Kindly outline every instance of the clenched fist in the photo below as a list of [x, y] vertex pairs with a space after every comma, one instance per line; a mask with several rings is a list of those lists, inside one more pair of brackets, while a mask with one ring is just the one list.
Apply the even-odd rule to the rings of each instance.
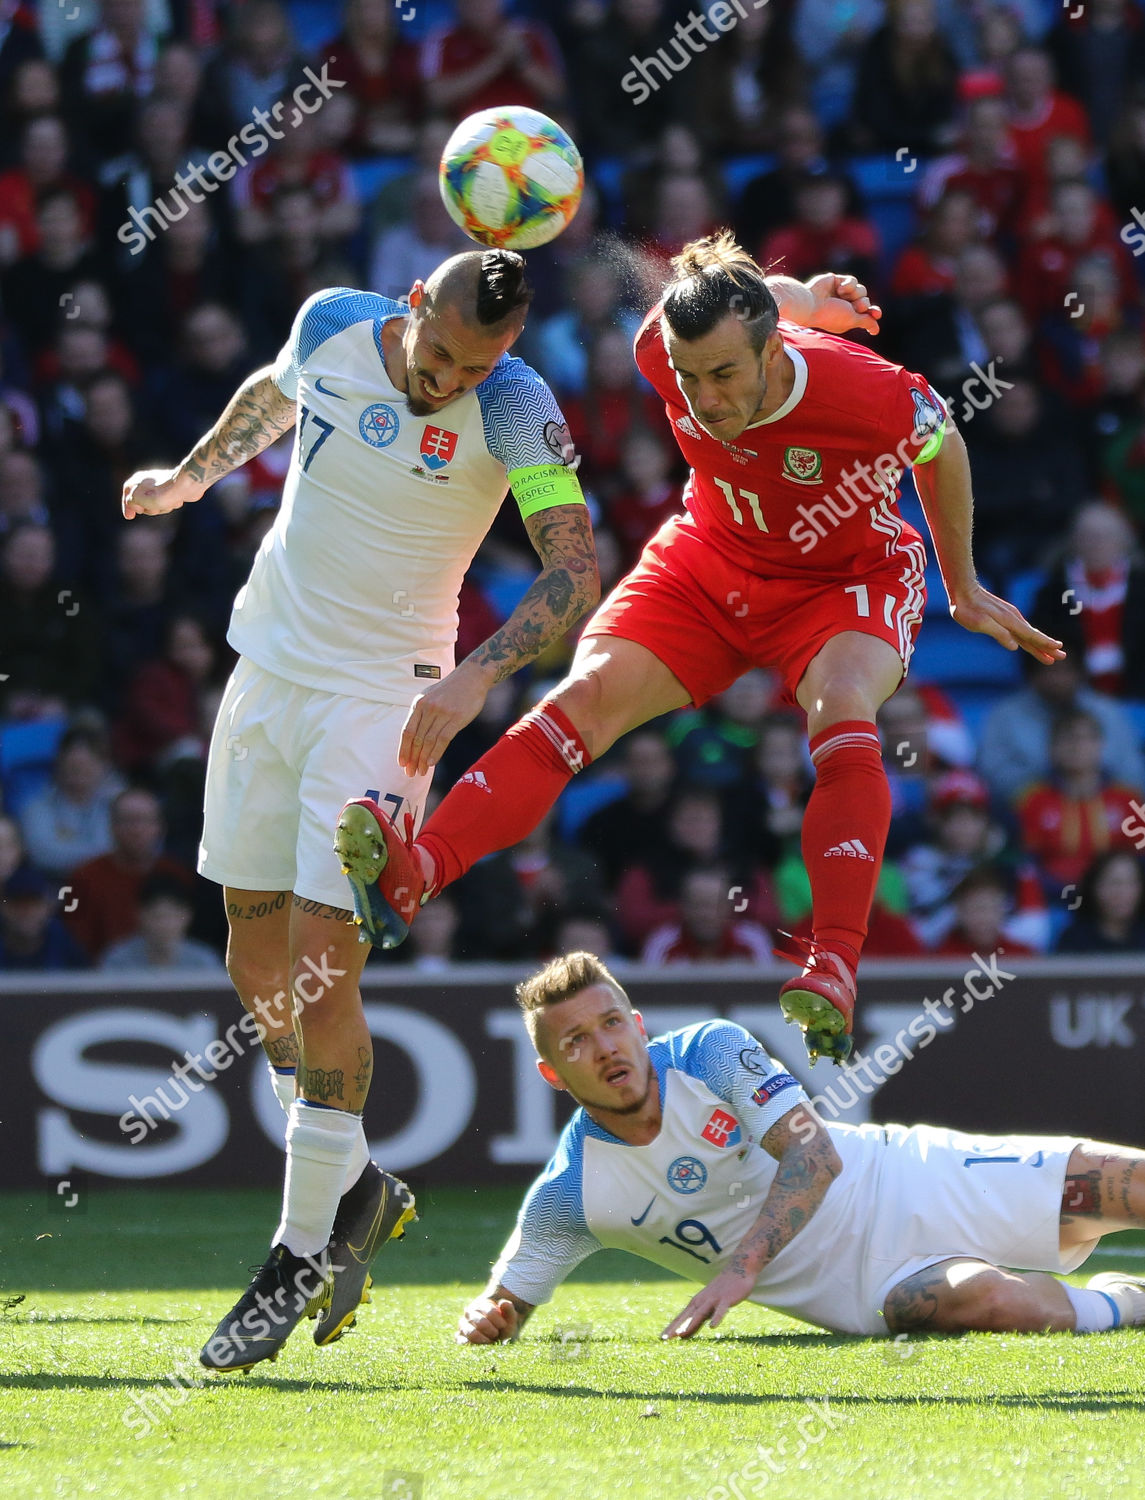
[[137, 471], [125, 481], [122, 494], [122, 509], [124, 517], [129, 520], [138, 515], [157, 515], [167, 513], [200, 499], [205, 490], [176, 469]]

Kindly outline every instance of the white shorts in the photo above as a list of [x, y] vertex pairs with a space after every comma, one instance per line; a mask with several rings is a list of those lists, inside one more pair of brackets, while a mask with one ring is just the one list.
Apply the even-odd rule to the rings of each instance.
[[199, 873], [218, 883], [244, 890], [292, 891], [299, 896], [344, 910], [351, 905], [350, 890], [331, 845], [339, 811], [348, 799], [369, 794], [402, 823], [408, 811], [419, 825], [432, 774], [410, 779], [398, 765], [399, 741], [409, 707], [382, 704], [293, 684], [241, 657], [221, 701], [212, 737], [207, 766], [203, 831], [198, 860]]
[[829, 1125], [828, 1129], [845, 1166], [809, 1225], [762, 1273], [752, 1300], [838, 1332], [872, 1335], [888, 1332], [882, 1310], [889, 1291], [902, 1280], [937, 1262], [967, 1256], [1012, 1270], [1071, 1272], [1089, 1256], [1089, 1246], [1062, 1255], [1059, 1242], [1061, 1205], [1068, 1160], [1081, 1139], [1027, 1135], [982, 1137], [934, 1126]]

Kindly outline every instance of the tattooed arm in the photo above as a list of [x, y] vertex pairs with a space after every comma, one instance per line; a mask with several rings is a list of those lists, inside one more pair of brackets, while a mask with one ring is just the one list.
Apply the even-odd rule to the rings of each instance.
[[726, 1268], [708, 1284], [666, 1328], [662, 1337], [692, 1337], [708, 1320], [714, 1330], [731, 1307], [748, 1298], [762, 1269], [788, 1245], [814, 1214], [843, 1166], [829, 1134], [808, 1105], [802, 1104], [787, 1114], [763, 1138], [761, 1144], [778, 1162], [778, 1169], [756, 1220], [741, 1241]]
[[542, 564], [541, 571], [505, 624], [462, 662], [447, 678], [414, 700], [403, 731], [399, 751], [399, 763], [410, 775], [423, 774], [435, 766], [453, 737], [480, 712], [490, 688], [538, 656], [547, 647], [567, 632], [599, 600], [600, 582], [590, 520], [586, 505], [569, 503], [536, 513], [524, 523]]
[[202, 438], [180, 464], [169, 470], [147, 470], [134, 473], [123, 485], [122, 507], [125, 518], [166, 513], [198, 500], [218, 480], [264, 450], [295, 423], [297, 404], [280, 391], [266, 368], [254, 372], [236, 392], [213, 429]]

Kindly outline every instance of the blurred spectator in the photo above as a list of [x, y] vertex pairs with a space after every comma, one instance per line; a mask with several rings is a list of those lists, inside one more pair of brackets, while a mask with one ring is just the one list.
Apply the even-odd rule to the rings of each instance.
[[43, 526], [50, 525], [49, 513], [44, 500], [44, 485], [41, 467], [32, 453], [21, 449], [0, 450], [0, 535], [6, 535], [21, 524], [28, 523]]
[[244, 302], [255, 348], [271, 359], [287, 338], [299, 306], [313, 293], [328, 286], [347, 285], [356, 279], [352, 268], [332, 251], [322, 232], [322, 214], [309, 188], [285, 186], [275, 197], [272, 210], [273, 236], [259, 251], [258, 257], [246, 260], [247, 284]]
[[612, 0], [606, 20], [586, 33], [569, 60], [569, 75], [574, 79], [580, 144], [589, 156], [620, 156], [628, 160], [649, 160], [666, 125], [694, 118], [695, 71], [684, 65], [672, 41], [669, 8], [664, 0]]
[[659, 281], [661, 273], [668, 274], [670, 258], [679, 253], [685, 243], [714, 232], [723, 218], [722, 193], [709, 176], [694, 172], [665, 172], [658, 179], [652, 197], [652, 216], [649, 235], [647, 274]]
[[1079, 888], [1080, 907], [1055, 944], [1055, 952], [1072, 954], [1127, 953], [1145, 950], [1145, 915], [1142, 910], [1145, 885], [1140, 859], [1135, 853], [1124, 850], [1109, 850], [1097, 857], [1086, 871]]
[[459, 121], [473, 113], [500, 105], [520, 105], [552, 113], [566, 93], [561, 59], [551, 36], [538, 24], [507, 17], [503, 0], [455, 0], [457, 23], [430, 35], [422, 55], [422, 71], [429, 108]]
[[417, 48], [398, 34], [398, 15], [390, 0], [345, 0], [342, 32], [324, 50], [330, 76], [343, 82], [354, 107], [354, 119], [348, 146], [357, 156], [411, 152], [415, 144], [416, 128], [425, 107]]
[[225, 975], [225, 968], [217, 953], [206, 944], [187, 937], [194, 913], [185, 883], [164, 874], [149, 876], [141, 885], [138, 896], [138, 929], [135, 935], [110, 944], [99, 963], [101, 969], [121, 973], [157, 970], [191, 970]]
[[[242, 290], [242, 276], [232, 248], [226, 244], [217, 230], [207, 206], [188, 204], [186, 213], [162, 234], [154, 250], [122, 283], [127, 304], [122, 320], [133, 347], [154, 367], [162, 367], [171, 357], [172, 345], [187, 335], [185, 325], [203, 304], [220, 307], [233, 321]], [[174, 403], [164, 402], [167, 416], [180, 418], [184, 430], [190, 426], [190, 414], [172, 411]], [[238, 335], [241, 341], [244, 333], [240, 325]], [[207, 426], [213, 425], [216, 411]]]
[[418, 178], [409, 201], [409, 218], [382, 233], [373, 249], [369, 277], [370, 289], [395, 299], [405, 298], [415, 280], [426, 279], [441, 261], [472, 246], [463, 233], [450, 217], [441, 198], [436, 174], [426, 172]]
[[17, 71], [23, 64], [42, 59], [43, 49], [37, 29], [36, 7], [25, 0], [0, 0], [0, 96], [6, 95]]
[[1053, 63], [1047, 51], [1034, 47], [1021, 47], [1009, 60], [1007, 76], [1007, 94], [1010, 111], [1010, 132], [1019, 165], [1025, 173], [1030, 189], [1036, 193], [1043, 188], [1047, 175], [1047, 153], [1051, 142], [1058, 136], [1072, 136], [1088, 148], [1091, 143], [1091, 131], [1084, 111], [1077, 101], [1056, 89]]
[[101, 279], [100, 261], [85, 235], [83, 214], [73, 194], [59, 188], [50, 190], [38, 200], [36, 218], [39, 245], [36, 251], [17, 260], [0, 275], [0, 292], [8, 319], [24, 340], [27, 353], [33, 356], [49, 344], [69, 305], [64, 299], [73, 296], [76, 282]]
[[[207, 153], [192, 148], [189, 134], [190, 108], [176, 99], [153, 95], [137, 111], [131, 148], [103, 164], [99, 174], [101, 190], [101, 231], [116, 248], [119, 266], [132, 269], [139, 265], [138, 256], [149, 257], [149, 249], [171, 223], [180, 221], [179, 208], [203, 207], [202, 197], [195, 189], [198, 200], [176, 186], [176, 172], [191, 164], [206, 168]], [[164, 200], [158, 220], [149, 210], [160, 200]], [[214, 175], [206, 170], [205, 181]], [[133, 226], [141, 235], [130, 233]]]
[[1103, 745], [1101, 725], [1095, 716], [1083, 710], [1072, 710], [1056, 720], [1050, 737], [1050, 777], [1029, 787], [1016, 803], [1023, 846], [1038, 862], [1048, 884], [1078, 883], [1095, 856], [1112, 847], [1131, 847], [1132, 840], [1124, 825], [1131, 824], [1136, 807], [1132, 799], [1142, 786], [1128, 784], [1122, 771], [1120, 780], [1108, 779], [1102, 771]]
[[[996, 582], [1042, 562], [1048, 540], [1065, 527], [1086, 489], [1082, 449], [1033, 380], [1019, 378], [1011, 383], [966, 433], [974, 476], [975, 508], [975, 556], [980, 570]], [[1036, 530], [1030, 523], [1035, 515], [1038, 522]]]
[[68, 917], [69, 928], [89, 957], [97, 961], [111, 945], [135, 934], [139, 925], [139, 899], [145, 880], [155, 874], [170, 877], [190, 894], [193, 889], [192, 873], [162, 852], [165, 832], [164, 821], [158, 800], [150, 791], [132, 787], [120, 793], [111, 807], [112, 850], [75, 868], [71, 876], [73, 910]]
[[726, 869], [716, 866], [695, 869], [685, 876], [680, 887], [680, 919], [661, 926], [649, 936], [641, 954], [642, 961], [655, 966], [679, 963], [744, 960], [759, 963], [768, 961], [771, 955], [771, 939], [767, 930], [755, 921], [736, 919], [728, 899], [729, 875]]
[[276, 198], [291, 187], [307, 189], [317, 213], [317, 233], [323, 241], [344, 241], [357, 230], [361, 211], [354, 179], [345, 158], [325, 142], [322, 115], [303, 116], [264, 157], [237, 172], [230, 189], [235, 211], [235, 231], [240, 243], [257, 246], [265, 243], [275, 232], [273, 206]]
[[0, 900], [2, 898], [8, 882], [12, 876], [27, 860], [19, 824], [13, 817], [0, 812]]
[[67, 131], [61, 117], [44, 115], [34, 118], [24, 128], [21, 143], [20, 164], [0, 174], [0, 265], [8, 265], [20, 257], [33, 254], [39, 248], [39, 232], [36, 215], [37, 200], [45, 193], [57, 188], [71, 194], [79, 208], [85, 238], [95, 232], [95, 196], [88, 184], [68, 170], [69, 146]]
[[1085, 685], [1079, 661], [1070, 657], [1046, 667], [1030, 658], [1023, 661], [1028, 686], [999, 700], [988, 713], [980, 736], [978, 767], [996, 797], [1009, 804], [1029, 784], [1044, 779], [1050, 772], [1050, 728], [1057, 718], [1076, 709], [1090, 714], [1100, 725], [1103, 754], [1101, 766], [1107, 776], [1115, 776], [1133, 786], [1145, 786], [1145, 765], [1133, 726], [1120, 704]]
[[1008, 378], [1016, 374], [1029, 377], [1035, 374], [1032, 362], [1033, 333], [1020, 304], [1014, 299], [1001, 297], [982, 306], [977, 315], [977, 325], [989, 357], [1005, 367], [1003, 374]]
[[851, 108], [859, 63], [867, 40], [884, 21], [883, 0], [852, 0], [842, 5], [836, 0], [795, 0], [793, 30], [795, 44], [811, 75], [812, 100], [816, 115], [828, 128], [840, 124]]
[[[614, 891], [613, 923], [634, 951], [639, 952], [655, 930], [679, 921], [683, 913], [683, 895], [686, 878], [694, 869], [706, 869], [725, 858], [727, 852], [722, 807], [716, 793], [698, 789], [681, 791], [668, 812], [664, 849], [649, 861], [633, 861], [623, 873]], [[746, 859], [741, 866], [730, 866], [725, 896], [735, 914], [746, 914], [748, 920], [775, 922], [776, 912], [767, 878]]]
[[891, 304], [888, 332], [895, 340], [894, 357], [924, 374], [941, 389], [948, 389], [967, 378], [974, 363], [982, 364], [990, 357], [977, 321], [981, 310], [1008, 294], [1008, 275], [1005, 262], [996, 248], [977, 242], [964, 248], [957, 258], [954, 289], [951, 293], [939, 293], [901, 305]]
[[173, 615], [167, 629], [162, 656], [141, 665], [126, 690], [123, 712], [115, 725], [114, 742], [118, 762], [131, 772], [154, 768], [159, 761], [182, 757], [203, 760], [207, 749], [203, 736], [203, 695], [216, 673], [218, 653], [202, 621], [191, 614]]
[[232, 10], [227, 40], [204, 69], [197, 106], [201, 144], [209, 150], [221, 148], [245, 126], [267, 115], [281, 121], [295, 89], [308, 82], [304, 72], [304, 61], [294, 45], [287, 9], [277, 0], [252, 0]]
[[1052, 190], [1050, 232], [1043, 238], [1030, 240], [1021, 252], [1016, 279], [1017, 292], [1032, 319], [1062, 312], [1067, 292], [1073, 290], [1077, 301], [1079, 261], [1100, 252], [1118, 277], [1122, 301], [1130, 304], [1136, 300], [1137, 292], [1131, 261], [1094, 189], [1086, 181], [1074, 179], [1058, 183]]
[[977, 208], [977, 232], [983, 239], [1012, 235], [1017, 228], [1018, 214], [1025, 192], [1025, 180], [1009, 138], [1009, 118], [1004, 100], [997, 95], [989, 94], [969, 100], [966, 107], [964, 129], [958, 149], [933, 161], [925, 171], [920, 190], [922, 208], [932, 210], [940, 199], [952, 193], [968, 193]]
[[64, 706], [77, 707], [97, 701], [101, 663], [101, 644], [92, 623], [94, 617], [82, 596], [58, 588], [55, 581], [56, 549], [53, 534], [44, 526], [23, 523], [4, 541], [0, 562], [0, 658], [7, 671], [1, 690], [4, 715], [10, 718], [29, 719], [56, 716]]
[[82, 950], [56, 914], [54, 897], [46, 877], [26, 865], [14, 873], [7, 881], [0, 907], [0, 972], [40, 972], [54, 970], [71, 970], [87, 967], [88, 962]]
[[1110, 133], [1108, 149], [1105, 159], [1105, 174], [1110, 198], [1119, 222], [1130, 220], [1134, 209], [1145, 205], [1145, 86], [1138, 84], [1133, 96], [1115, 122]]
[[[190, 114], [193, 110], [199, 95], [202, 73], [201, 53], [196, 46], [184, 40], [168, 40], [162, 47], [154, 72], [153, 99], [163, 99], [176, 104]], [[198, 132], [192, 127], [191, 136], [198, 143]]]
[[65, 733], [58, 747], [51, 782], [22, 806], [20, 819], [26, 850], [31, 863], [50, 877], [65, 878], [77, 864], [108, 852], [112, 846], [110, 811], [112, 802], [125, 787], [124, 779], [112, 768], [104, 738], [88, 729], [74, 728]]
[[[803, 814], [814, 783], [803, 728], [790, 714], [774, 713], [762, 719], [752, 760], [745, 769], [755, 777], [743, 779], [740, 791], [729, 798], [729, 835], [732, 848], [768, 867], [776, 866], [786, 854], [798, 851]], [[681, 748], [681, 761], [687, 765], [686, 747]]]
[[1068, 16], [1059, 11], [1057, 24], [1047, 39], [1047, 48], [1053, 58], [1062, 88], [1084, 107], [1094, 138], [1104, 146], [1132, 85], [1145, 78], [1145, 40], [1141, 10], [1127, 0], [1088, 0], [1084, 6], [1071, 8]]
[[210, 300], [195, 307], [182, 326], [175, 363], [160, 379], [156, 402], [163, 437], [174, 454], [188, 453], [204, 432], [209, 431], [251, 369], [244, 325], [232, 309]]
[[791, 8], [770, 5], [749, 10], [727, 36], [708, 48], [697, 59], [695, 122], [703, 143], [709, 149], [733, 155], [769, 149], [774, 143], [779, 112], [801, 101], [805, 86], [802, 65], [790, 34]]
[[652, 237], [657, 214], [657, 202], [660, 185], [665, 178], [673, 176], [711, 176], [715, 170], [713, 162], [707, 158], [698, 134], [688, 125], [681, 122], [673, 122], [665, 127], [656, 145], [655, 154], [649, 162], [638, 157], [637, 163], [625, 172], [620, 184], [620, 195], [624, 211], [624, 234], [632, 240]]
[[100, 22], [94, 30], [76, 38], [67, 47], [60, 70], [61, 90], [77, 136], [99, 160], [124, 152], [130, 146], [132, 117], [137, 103], [150, 95], [158, 52], [157, 39], [147, 29], [144, 0], [100, 0]]
[[[597, 338], [607, 330], [621, 328], [628, 340], [627, 364], [636, 372], [630, 345], [642, 321], [640, 315], [624, 307], [619, 268], [615, 261], [591, 255], [572, 266], [568, 274], [567, 308], [541, 324], [535, 339], [536, 358], [540, 371], [562, 396], [586, 396], [585, 412], [594, 394], [588, 386], [589, 354]], [[653, 396], [658, 418], [663, 405]]]
[[[739, 788], [743, 792], [754, 784], [756, 769], [766, 779], [768, 772], [755, 756], [767, 731], [779, 725], [781, 735], [792, 720], [766, 717], [775, 700], [777, 685], [774, 675], [762, 669], [753, 669], [741, 675], [736, 681], [699, 708], [686, 708], [674, 715], [667, 729], [667, 742], [673, 748], [683, 785], [723, 791]], [[777, 743], [771, 747], [786, 780], [787, 765], [784, 752]]]
[[675, 453], [660, 436], [658, 431], [646, 428], [633, 428], [623, 442], [619, 479], [622, 487], [608, 505], [609, 524], [621, 546], [623, 567], [627, 569], [634, 565], [644, 544], [666, 520], [684, 509], [682, 485], [674, 480]]
[[170, 567], [170, 529], [150, 518], [141, 525], [137, 522], [117, 527], [114, 558], [115, 572], [113, 584], [102, 602], [107, 634], [110, 679], [122, 689], [140, 664], [155, 657], [161, 649], [175, 605], [168, 586]]
[[0, 148], [4, 153], [4, 165], [16, 165], [15, 149], [24, 125], [36, 116], [59, 113], [61, 101], [59, 81], [56, 70], [46, 59], [36, 57], [23, 61], [12, 72], [10, 81], [3, 86], [0, 119]]
[[661, 732], [645, 728], [628, 733], [621, 742], [620, 757], [627, 788], [623, 795], [593, 813], [583, 825], [577, 842], [598, 860], [607, 886], [612, 888], [627, 865], [638, 862], [651, 863], [665, 852], [665, 821], [677, 768]]
[[960, 882], [954, 893], [955, 923], [935, 951], [939, 956], [987, 958], [994, 953], [1010, 958], [1034, 955], [1034, 950], [1020, 941], [1006, 935], [1005, 927], [1012, 903], [1012, 885], [1002, 872], [987, 864], [970, 871]]
[[1145, 570], [1137, 553], [1136, 536], [1124, 514], [1109, 504], [1097, 502], [1082, 507], [1074, 519], [1069, 549], [1064, 559], [1053, 569], [1036, 597], [1033, 613], [1041, 628], [1061, 640], [1070, 657], [1081, 666], [1090, 685], [1097, 691], [1119, 697], [1145, 698]]
[[958, 257], [978, 237], [978, 216], [973, 198], [966, 191], [949, 190], [935, 203], [926, 221], [921, 239], [903, 250], [895, 266], [891, 287], [895, 297], [915, 297], [953, 291], [955, 287]]
[[851, 126], [858, 150], [894, 152], [907, 148], [915, 156], [931, 155], [950, 141], [956, 101], [958, 61], [939, 28], [934, 0], [888, 0], [886, 22], [867, 40], [859, 60]]
[[757, 252], [758, 261], [803, 281], [827, 264], [840, 273], [849, 273], [864, 281], [871, 281], [879, 253], [879, 238], [874, 226], [865, 219], [847, 215], [848, 184], [834, 173], [805, 177], [794, 191], [795, 218], [791, 224], [772, 233]]
[[555, 930], [552, 951], [553, 956], [578, 952], [591, 952], [611, 966], [625, 961], [617, 952], [606, 920], [591, 910], [570, 912], [561, 919]]
[[[795, 216], [795, 192], [808, 176], [823, 175], [830, 170], [844, 176], [841, 168], [830, 166], [825, 153], [824, 133], [815, 114], [804, 106], [795, 106], [784, 110], [778, 121], [775, 165], [746, 184], [734, 213], [735, 230], [740, 243], [748, 246], [760, 244], [775, 230], [789, 223]], [[848, 216], [855, 216], [860, 208], [857, 197], [849, 182]]]
[[[623, 536], [625, 567], [629, 566], [632, 541], [624, 522], [612, 522], [613, 497], [625, 487], [639, 482], [630, 474], [620, 472], [626, 446], [634, 434], [641, 434], [667, 452], [669, 471], [677, 462], [674, 449], [667, 449], [663, 434], [663, 404], [636, 369], [630, 335], [623, 327], [603, 326], [592, 335], [582, 381], [584, 396], [565, 396], [562, 406], [581, 460], [581, 482], [607, 505], [611, 522]], [[571, 345], [559, 353], [568, 354], [570, 371], [583, 351]], [[551, 327], [545, 333], [555, 346], [559, 330]]]

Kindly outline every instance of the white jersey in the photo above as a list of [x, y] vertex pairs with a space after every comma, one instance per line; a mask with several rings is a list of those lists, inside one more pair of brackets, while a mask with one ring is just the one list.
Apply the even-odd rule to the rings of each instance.
[[296, 684], [385, 703], [408, 704], [417, 692], [452, 669], [460, 585], [505, 496], [512, 470], [571, 462], [572, 452], [562, 414], [544, 380], [520, 360], [506, 355], [477, 387], [430, 417], [415, 417], [386, 373], [380, 335], [386, 320], [409, 315], [406, 305], [372, 293], [335, 287], [312, 296], [301, 308], [271, 376], [284, 394], [299, 403], [295, 445], [279, 514], [257, 555], [248, 581], [236, 598], [227, 639], [234, 649], [263, 668]]
[[[602, 1247], [624, 1249], [694, 1281], [707, 1283], [724, 1268], [759, 1215], [778, 1164], [759, 1144], [765, 1133], [806, 1098], [801, 1085], [740, 1025], [717, 1019], [654, 1038], [648, 1047], [660, 1089], [662, 1128], [654, 1141], [640, 1147], [621, 1142], [579, 1109], [565, 1129], [552, 1159], [526, 1195], [516, 1228], [493, 1269], [492, 1279], [526, 1302], [540, 1305], [581, 1261]], [[1062, 1187], [1073, 1141], [1031, 1137], [975, 1138], [941, 1128], [836, 1124], [826, 1126], [844, 1165], [809, 1222], [761, 1271], [750, 1299], [820, 1326], [862, 1335], [886, 1332], [880, 1313], [889, 1288], [924, 1265], [966, 1253], [1018, 1269], [1069, 1270], [1085, 1255], [1063, 1258], [1057, 1241]]]

